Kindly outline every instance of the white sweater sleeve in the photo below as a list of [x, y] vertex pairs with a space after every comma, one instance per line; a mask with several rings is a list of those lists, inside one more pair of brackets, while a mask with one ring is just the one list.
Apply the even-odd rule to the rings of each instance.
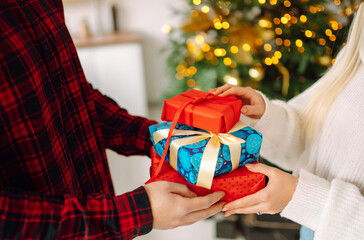
[[266, 111], [260, 120], [251, 124], [255, 129], [263, 134], [263, 141], [261, 151], [262, 156], [272, 162], [287, 170], [293, 170], [297, 162], [297, 156], [301, 155], [305, 148], [305, 142], [303, 129], [302, 127], [301, 114], [305, 107], [312, 93], [316, 87], [317, 83], [315, 85], [288, 102], [277, 100], [270, 101], [267, 97], [262, 94], [266, 105]]
[[282, 212], [281, 215], [307, 227], [315, 231], [315, 239], [325, 240], [338, 239], [343, 240], [364, 239], [364, 197], [355, 185], [336, 179], [329, 182], [304, 170], [301, 170], [299, 180], [296, 191], [292, 199]]

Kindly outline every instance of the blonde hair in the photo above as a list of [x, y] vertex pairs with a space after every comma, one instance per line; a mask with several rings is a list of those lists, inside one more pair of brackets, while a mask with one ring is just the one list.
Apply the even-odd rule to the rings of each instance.
[[312, 140], [319, 131], [332, 104], [345, 87], [350, 82], [361, 63], [360, 53], [360, 49], [363, 49], [364, 45], [364, 4], [361, 3], [352, 22], [349, 33], [346, 45], [339, 54], [340, 56], [334, 64], [322, 78], [320, 84], [317, 89], [303, 113], [303, 119], [304, 127], [308, 140]]

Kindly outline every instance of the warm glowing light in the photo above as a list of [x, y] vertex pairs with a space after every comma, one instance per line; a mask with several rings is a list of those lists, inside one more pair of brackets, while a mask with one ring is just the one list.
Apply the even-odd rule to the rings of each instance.
[[310, 30], [306, 30], [305, 32], [305, 36], [309, 38], [313, 37], [312, 36], [312, 32]]
[[332, 21], [331, 26], [332, 29], [336, 31], [337, 30], [339, 29], [339, 25], [336, 21]]
[[272, 46], [268, 43], [264, 44], [264, 50], [269, 52], [270, 51], [272, 50]]
[[275, 32], [277, 35], [281, 35], [282, 33], [282, 29], [281, 28], [277, 28], [276, 27]]
[[214, 51], [215, 56], [222, 57], [220, 56], [225, 56], [226, 54], [226, 50], [222, 48], [218, 48], [214, 50]]
[[293, 16], [292, 15], [291, 22], [294, 24], [298, 23], [297, 22], [297, 18]]
[[277, 0], [270, 0], [270, 4], [273, 6], [277, 4]]
[[230, 49], [231, 53], [235, 54], [238, 53], [239, 50], [237, 46], [231, 46]]
[[214, 57], [212, 52], [208, 52], [205, 54], [205, 58], [208, 60], [214, 59], [212, 58]]
[[258, 38], [255, 40], [255, 44], [259, 46], [263, 45], [263, 39], [262, 38]]
[[278, 64], [279, 63], [279, 59], [277, 57], [273, 56], [272, 59], [272, 63], [274, 64]]
[[304, 51], [304, 47], [299, 47], [298, 50], [299, 53], [303, 53]]
[[317, 5], [316, 7], [317, 11], [322, 12], [320, 11], [324, 11], [324, 6], [320, 5]]
[[318, 38], [318, 43], [321, 45], [325, 45], [326, 43], [325, 39], [321, 38], [319, 40]]
[[222, 48], [221, 51], [222, 49], [222, 56], [225, 56], [226, 54], [226, 50]]
[[195, 80], [191, 79], [190, 78], [187, 82], [187, 86], [190, 87], [195, 87], [196, 85], [196, 84]]
[[190, 13], [191, 16], [193, 17], [197, 17], [199, 14], [200, 13], [196, 10], [192, 10]]
[[179, 73], [178, 73], [175, 75], [176, 79], [181, 80], [184, 78], [183, 74]]
[[291, 15], [287, 13], [285, 14], [284, 15], [284, 16], [288, 21], [291, 20]]
[[297, 47], [302, 47], [303, 45], [303, 44], [302, 40], [298, 39], [297, 39], [295, 43]]
[[225, 44], [227, 44], [229, 41], [229, 37], [225, 36], [222, 36], [221, 38], [221, 42]]
[[335, 58], [333, 59], [332, 59], [331, 63], [334, 64], [336, 60]]
[[228, 22], [224, 22], [223, 21], [222, 26], [224, 29], [229, 29], [230, 25]]
[[280, 23], [280, 19], [278, 18], [274, 18], [273, 21], [276, 25], [279, 25]]
[[266, 65], [272, 65], [272, 59], [267, 57], [267, 59], [266, 57], [264, 61]]
[[307, 21], [307, 17], [305, 15], [301, 15], [300, 18], [301, 23], [305, 23]]
[[216, 56], [222, 56], [223, 52], [222, 53], [222, 49], [218, 48], [214, 50], [215, 57]]
[[243, 50], [247, 52], [250, 51], [251, 48], [249, 44], [245, 43], [245, 45], [244, 43], [242, 47], [243, 49]]
[[277, 38], [276, 40], [276, 44], [279, 46], [281, 46], [283, 44], [283, 40], [281, 38]]
[[196, 5], [200, 5], [201, 4], [201, 0], [193, 0], [193, 4]]
[[332, 31], [330, 29], [326, 29], [325, 32], [325, 33], [327, 36], [331, 36], [332, 35]]
[[218, 30], [222, 28], [222, 24], [219, 22], [215, 22], [214, 25], [214, 27]]
[[193, 51], [197, 48], [196, 47], [194, 44], [188, 44], [187, 47], [188, 50], [192, 52]]
[[265, 0], [259, 0], [257, 1], [261, 4], [263, 4], [267, 1]]
[[336, 40], [336, 36], [334, 35], [332, 35], [328, 38], [332, 41], [335, 41]]
[[168, 24], [164, 24], [161, 28], [162, 33], [167, 34], [168, 34], [172, 32], [172, 26]]
[[223, 8], [222, 10], [222, 14], [226, 16], [230, 14], [230, 10], [226, 8]]
[[201, 9], [202, 12], [204, 13], [208, 13], [210, 10], [211, 9], [207, 6], [203, 6]]
[[185, 67], [181, 64], [179, 64], [176, 68], [177, 72], [182, 72]]
[[224, 77], [224, 81], [229, 84], [233, 85], [237, 85], [238, 83], [238, 81], [235, 77], [228, 75]]
[[288, 19], [286, 17], [282, 17], [281, 20], [281, 21], [283, 24], [287, 24], [288, 23]]
[[264, 28], [268, 26], [267, 22], [268, 21], [264, 19], [260, 19], [258, 22], [258, 24], [259, 26]]
[[250, 78], [251, 77], [254, 79], [259, 78], [260, 74], [260, 72], [255, 68], [250, 68], [249, 71]]
[[197, 71], [196, 67], [192, 66], [189, 68], [189, 70], [191, 75], [193, 75], [197, 73]]
[[186, 77], [190, 75], [190, 73], [189, 69], [185, 68], [182, 72], [182, 74]]
[[198, 35], [195, 37], [195, 41], [198, 45], [202, 45], [204, 42], [204, 37], [202, 35]]
[[216, 18], [212, 20], [214, 21], [213, 22], [214, 24], [218, 22], [221, 23], [220, 19]]
[[209, 45], [205, 43], [201, 48], [202, 51], [204, 52], [208, 52], [210, 50], [210, 46]]
[[226, 66], [230, 66], [232, 62], [232, 60], [230, 58], [226, 57], [226, 59], [225, 57], [223, 61]]
[[283, 43], [285, 45], [283, 46], [289, 47], [291, 45], [291, 41], [287, 39], [285, 39]]
[[282, 57], [282, 53], [279, 51], [275, 51], [274, 54], [275, 57], [279, 59]]
[[315, 7], [311, 5], [310, 7], [309, 5], [309, 9], [312, 14], [315, 14], [317, 11], [316, 7]]
[[288, 8], [289, 7], [291, 6], [291, 2], [286, 0], [285, 2], [284, 0], [284, 6]]
[[339, 5], [341, 4], [341, 1], [339, 0], [334, 0], [334, 4], [338, 6]]

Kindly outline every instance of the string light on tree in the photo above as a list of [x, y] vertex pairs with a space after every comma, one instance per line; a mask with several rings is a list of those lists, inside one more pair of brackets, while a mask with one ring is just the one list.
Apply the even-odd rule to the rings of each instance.
[[[179, 28], [173, 28], [169, 25], [163, 25], [162, 32], [166, 34], [169, 40], [167, 65], [172, 77], [172, 82], [166, 97], [170, 97], [192, 88], [198, 88], [204, 90], [227, 83], [255, 87], [266, 93], [268, 96], [289, 99], [313, 83], [333, 63], [335, 54], [342, 45], [346, 30], [355, 9], [348, 0], [324, 0], [320, 1], [294, 0], [250, 0], [189, 0], [189, 10], [183, 14], [185, 20]], [[326, 6], [333, 3], [336, 8]], [[339, 17], [336, 13], [343, 13]]]

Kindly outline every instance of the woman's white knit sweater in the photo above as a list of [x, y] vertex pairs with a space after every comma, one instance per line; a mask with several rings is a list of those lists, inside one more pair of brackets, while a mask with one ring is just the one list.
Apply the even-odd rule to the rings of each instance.
[[266, 101], [266, 111], [260, 120], [251, 125], [263, 134], [262, 156], [287, 170], [293, 170], [293, 174], [299, 177], [297, 188], [290, 202], [282, 212], [281, 215], [315, 231], [315, 239], [342, 240], [355, 240], [364, 239], [364, 94], [364, 49], [360, 49], [362, 63], [352, 80], [334, 102], [317, 137], [309, 147], [305, 147], [305, 143], [300, 125], [299, 113], [304, 109], [317, 85], [317, 84], [288, 102], [278, 101], [271, 101], [264, 97]]

